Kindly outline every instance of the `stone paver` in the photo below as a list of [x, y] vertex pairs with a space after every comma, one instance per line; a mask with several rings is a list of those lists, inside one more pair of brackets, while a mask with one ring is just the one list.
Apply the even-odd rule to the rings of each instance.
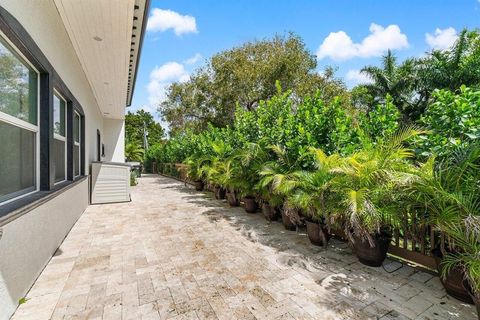
[[223, 202], [213, 200], [208, 192], [195, 192], [178, 181], [154, 175], [148, 175], [139, 179], [139, 185], [133, 188], [131, 203], [90, 206], [78, 221], [28, 294], [26, 303], [19, 307], [13, 319], [278, 319], [475, 319], [474, 308], [460, 303], [446, 295], [437, 278], [405, 266], [390, 274], [381, 268], [370, 268], [359, 263], [346, 244], [333, 240], [327, 249], [311, 246], [304, 232], [285, 231], [279, 222], [268, 223], [260, 214], [246, 214], [242, 208], [230, 208]]

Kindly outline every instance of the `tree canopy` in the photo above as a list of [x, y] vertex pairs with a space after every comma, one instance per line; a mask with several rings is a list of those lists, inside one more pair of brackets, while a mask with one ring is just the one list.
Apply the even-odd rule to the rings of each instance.
[[334, 78], [333, 69], [328, 69], [322, 74], [316, 72], [317, 62], [315, 56], [309, 52], [301, 38], [292, 33], [285, 37], [277, 36], [271, 39], [249, 42], [235, 48], [221, 52], [213, 56], [204, 67], [197, 70], [187, 82], [175, 83], [168, 88], [166, 98], [160, 105], [159, 110], [164, 118], [168, 122], [173, 133], [188, 128], [198, 130], [205, 129], [209, 123], [219, 127], [223, 127], [232, 124], [237, 105], [244, 110], [251, 111], [257, 108], [260, 101], [269, 99], [276, 94], [277, 90], [275, 85], [276, 81], [280, 82], [283, 90], [292, 90], [293, 94], [298, 100], [307, 95], [312, 95], [318, 90], [325, 101], [330, 101], [336, 96], [346, 95], [346, 89], [342, 82]]
[[146, 129], [148, 145], [152, 145], [161, 141], [165, 134], [164, 130], [159, 123], [155, 121], [153, 117], [150, 113], [143, 110], [139, 110], [134, 113], [128, 112], [125, 117], [125, 140], [126, 145], [131, 144], [140, 148], [143, 148], [144, 132], [144, 127]]
[[455, 43], [451, 48], [444, 50], [433, 50], [420, 58], [410, 58], [399, 64], [394, 54], [389, 50], [382, 60], [381, 66], [366, 66], [360, 71], [371, 79], [372, 83], [360, 85], [352, 89], [353, 103], [367, 109], [384, 100], [388, 94], [391, 98], [394, 104], [402, 114], [404, 122], [413, 122], [418, 120], [424, 113], [433, 96], [434, 90], [445, 89], [452, 91], [458, 90], [463, 85], [473, 88], [478, 88], [480, 84], [480, 35], [478, 31], [463, 30]]

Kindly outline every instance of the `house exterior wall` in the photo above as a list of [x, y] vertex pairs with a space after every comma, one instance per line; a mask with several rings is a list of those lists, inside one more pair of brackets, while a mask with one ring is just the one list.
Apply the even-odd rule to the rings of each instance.
[[86, 167], [85, 174], [89, 173], [89, 162], [96, 160], [96, 142], [97, 128], [100, 132], [104, 138], [103, 117], [82, 67], [78, 59], [72, 44], [63, 24], [61, 18], [53, 1], [29, 1], [27, 6], [25, 1], [11, 0], [0, 0], [0, 5], [19, 21], [32, 38], [78, 101], [82, 106], [85, 113], [85, 155]]
[[2, 227], [2, 236], [0, 240], [0, 320], [8, 320], [17, 307], [19, 300], [24, 297], [30, 288], [77, 220], [86, 208], [88, 204], [88, 179], [85, 179], [52, 199]]
[[[25, 295], [77, 220], [89, 204], [89, 179], [83, 178], [63, 190], [47, 201], [5, 224], [0, 223], [0, 256], [0, 320], [7, 319], [13, 314], [21, 298]], [[37, 45], [71, 93], [82, 107], [84, 114], [84, 139], [85, 153], [84, 160], [85, 176], [90, 173], [90, 163], [97, 159], [97, 131], [99, 129], [102, 139], [109, 139], [105, 144], [106, 150], [112, 150], [112, 159], [123, 162], [123, 137], [124, 131], [123, 120], [109, 121], [108, 134], [104, 129], [104, 120], [94, 95], [53, 1], [27, 1], [9, 0], [0, 0], [0, 6], [17, 20]], [[107, 136], [117, 132], [116, 138]]]
[[124, 150], [125, 140], [125, 120], [108, 119], [104, 119], [104, 128], [105, 136], [104, 134], [105, 152], [105, 161], [118, 162], [125, 162], [125, 154]]

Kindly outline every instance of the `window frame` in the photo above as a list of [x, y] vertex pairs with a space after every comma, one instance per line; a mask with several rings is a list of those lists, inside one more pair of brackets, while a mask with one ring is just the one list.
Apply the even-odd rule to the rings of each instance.
[[[82, 150], [81, 146], [82, 142], [82, 126], [81, 128], [82, 121], [82, 117], [80, 113], [76, 110], [74, 110], [73, 115], [73, 119], [72, 123], [73, 128], [72, 132], [73, 134], [72, 138], [73, 142], [73, 148], [72, 153], [74, 157], [75, 153], [74, 151], [75, 147], [78, 147], [78, 167], [79, 165], [78, 171], [78, 175], [76, 175], [74, 161], [72, 167], [73, 175], [74, 179], [80, 177], [82, 174], [81, 170], [82, 166]], [[76, 118], [78, 115], [78, 143], [75, 139], [75, 124]]]
[[[55, 97], [59, 99], [61, 104], [62, 101], [64, 105], [64, 137], [59, 134], [55, 133], [55, 123], [53, 120], [53, 139], [55, 140], [62, 141], [64, 145], [64, 179], [53, 183], [56, 185], [62, 183], [68, 180], [67, 178], [68, 172], [68, 163], [67, 158], [68, 158], [67, 135], [68, 131], [67, 130], [68, 125], [67, 104], [67, 100], [59, 93], [57, 89], [53, 88], [53, 102], [55, 99]], [[52, 113], [54, 116], [54, 109], [52, 109]], [[54, 106], [54, 101], [53, 104]], [[60, 114], [61, 116], [61, 111]]]
[[0, 206], [1, 206], [30, 195], [39, 191], [40, 189], [40, 87], [40, 72], [25, 56], [1, 29], [0, 32], [0, 36], [5, 43], [10, 47], [6, 50], [13, 50], [16, 55], [18, 55], [20, 62], [37, 74], [36, 111], [36, 125], [30, 123], [26, 121], [0, 111], [0, 121], [22, 129], [34, 132], [35, 136], [34, 165], [35, 169], [34, 178], [35, 184], [33, 190], [26, 192], [21, 192], [28, 189], [19, 190], [10, 194], [12, 197], [3, 201], [0, 201]]

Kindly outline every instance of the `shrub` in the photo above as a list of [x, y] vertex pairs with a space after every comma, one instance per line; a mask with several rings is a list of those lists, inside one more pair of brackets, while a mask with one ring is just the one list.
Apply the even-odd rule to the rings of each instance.
[[457, 93], [447, 90], [437, 90], [434, 94], [434, 102], [428, 106], [424, 116], [420, 120], [421, 125], [428, 129], [428, 133], [420, 137], [417, 141], [418, 154], [425, 157], [435, 154], [442, 157], [459, 147], [464, 147], [480, 139], [480, 90], [476, 90], [462, 86]]

